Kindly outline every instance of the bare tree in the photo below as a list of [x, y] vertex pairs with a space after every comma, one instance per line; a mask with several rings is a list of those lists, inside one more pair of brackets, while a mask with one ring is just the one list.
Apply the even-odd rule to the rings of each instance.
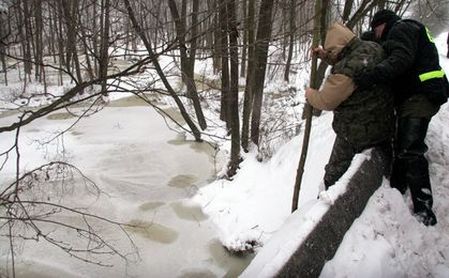
[[255, 65], [254, 60], [254, 42], [255, 38], [254, 31], [256, 29], [255, 20], [255, 0], [249, 0], [247, 7], [248, 11], [247, 18], [245, 22], [245, 33], [247, 34], [248, 50], [248, 71], [246, 77], [246, 85], [244, 95], [244, 100], [242, 122], [242, 138], [241, 140], [243, 149], [246, 151], [248, 150], [249, 142], [250, 124], [250, 120], [252, 108], [252, 104], [253, 94], [251, 82], [253, 77]]
[[230, 129], [230, 122], [228, 116], [230, 115], [228, 114], [229, 108], [228, 110], [229, 103], [228, 103], [230, 91], [229, 68], [229, 59], [228, 36], [228, 13], [227, 9], [226, 2], [219, 3], [219, 13], [220, 35], [220, 46], [221, 68], [221, 100], [220, 119], [226, 122], [226, 126], [229, 131]]
[[295, 33], [296, 25], [295, 19], [296, 11], [296, 0], [290, 0], [289, 2], [288, 9], [290, 13], [289, 14], [289, 26], [290, 30], [288, 38], [289, 38], [288, 47], [288, 52], [285, 69], [284, 74], [284, 80], [288, 82], [289, 80], [290, 69], [294, 46]]
[[268, 48], [270, 40], [272, 27], [272, 12], [274, 1], [272, 0], [262, 0], [260, 7], [254, 54], [254, 62], [255, 66], [252, 78], [250, 84], [252, 88], [253, 99], [252, 108], [251, 131], [251, 141], [258, 146], [259, 142], [261, 112], [263, 95], [263, 90], [265, 78], [265, 71], [267, 63], [268, 52]]
[[4, 75], [5, 85], [8, 86], [7, 66], [6, 61], [6, 52], [7, 48], [6, 47], [7, 43], [8, 31], [7, 26], [8, 28], [8, 15], [7, 11], [3, 10], [0, 10], [0, 57], [2, 65], [2, 70]]
[[[168, 3], [172, 16], [175, 22], [176, 28], [177, 39], [179, 43], [179, 48], [181, 56], [181, 69], [182, 79], [187, 88], [187, 95], [192, 100], [198, 121], [200, 126], [203, 130], [207, 128], [207, 124], [204, 117], [198, 95], [195, 84], [194, 75], [194, 70], [196, 54], [197, 43], [198, 21], [197, 17], [199, 6], [199, 0], [193, 0], [192, 13], [192, 23], [191, 32], [190, 49], [187, 48], [186, 38], [187, 30], [185, 21], [180, 17], [175, 0], [169, 0]], [[183, 5], [187, 4], [186, 0], [183, 0]], [[190, 55], [188, 58], [187, 52], [189, 50]]]
[[230, 123], [231, 135], [231, 155], [230, 162], [228, 165], [228, 171], [227, 175], [230, 177], [236, 174], [239, 164], [241, 160], [240, 155], [240, 132], [238, 98], [238, 81], [239, 77], [238, 70], [238, 44], [237, 40], [238, 34], [237, 30], [236, 9], [236, 5], [235, 0], [227, 0], [227, 13], [228, 17], [229, 39], [230, 67], [230, 84], [228, 100], [228, 112], [229, 116], [228, 119]]
[[101, 40], [100, 52], [99, 65], [99, 77], [103, 79], [101, 86], [101, 90], [104, 94], [106, 91], [107, 81], [108, 80], [104, 78], [108, 75], [107, 74], [109, 59], [108, 50], [109, 52], [109, 43], [110, 35], [109, 37], [110, 23], [110, 0], [101, 0], [100, 26]]
[[[70, 256], [85, 262], [102, 266], [111, 266], [109, 261], [111, 256], [118, 256], [125, 261], [136, 260], [138, 255], [136, 246], [124, 228], [131, 225], [121, 223], [90, 213], [87, 208], [74, 208], [64, 202], [69, 192], [73, 195], [75, 191], [83, 191], [83, 201], [90, 196], [97, 199], [100, 191], [93, 182], [83, 175], [79, 169], [72, 165], [62, 161], [56, 161], [43, 165], [20, 176], [17, 171], [16, 179], [4, 188], [0, 194], [0, 206], [4, 212], [0, 213], [0, 233], [7, 237], [11, 263], [1, 275], [16, 277], [15, 266], [16, 248], [19, 241], [39, 241], [56, 247], [62, 250]], [[118, 229], [128, 241], [128, 246], [124, 250], [117, 246], [116, 242], [104, 235], [105, 226], [109, 229]], [[14, 151], [17, 156], [17, 166], [20, 166], [20, 154], [18, 142], [20, 128], [16, 133], [16, 143], [10, 151]], [[68, 221], [71, 217], [82, 220], [76, 222]], [[84, 187], [79, 188], [82, 183]]]
[[149, 58], [153, 64], [158, 74], [165, 86], [169, 93], [175, 101], [178, 107], [183, 118], [186, 122], [190, 128], [194, 136], [196, 141], [202, 141], [200, 132], [188, 114], [182, 102], [177, 95], [168, 81], [162, 69], [157, 60], [157, 57], [154, 53], [152, 49], [151, 43], [142, 30], [135, 16], [134, 11], [131, 6], [130, 2], [128, 0], [124, 0], [125, 5], [129, 16], [133, 24], [133, 27], [144, 43], [149, 55]]

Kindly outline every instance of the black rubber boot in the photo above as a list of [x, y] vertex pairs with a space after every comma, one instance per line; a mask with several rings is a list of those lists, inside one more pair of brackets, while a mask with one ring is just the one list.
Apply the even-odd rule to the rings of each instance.
[[416, 157], [410, 157], [408, 160], [408, 166], [409, 170], [406, 174], [406, 179], [409, 185], [411, 193], [412, 200], [414, 205], [414, 212], [418, 220], [426, 225], [435, 225], [437, 222], [436, 217], [432, 210], [433, 202], [432, 194], [428, 170], [428, 163], [424, 156], [418, 156]]
[[427, 226], [433, 226], [438, 223], [435, 215], [431, 209], [426, 209], [415, 213], [415, 216], [419, 222], [420, 222]]
[[414, 206], [414, 212], [418, 219], [426, 225], [436, 225], [436, 217], [432, 210], [433, 201], [427, 161], [424, 154], [428, 149], [424, 141], [427, 131], [429, 120], [425, 118], [399, 118], [396, 142], [396, 154], [391, 181], [391, 185], [403, 193], [406, 191], [407, 187], [410, 188], [411, 195]]
[[390, 184], [392, 188], [395, 188], [401, 192], [401, 194], [405, 194], [406, 191], [408, 187], [405, 177], [404, 173], [405, 173], [407, 169], [407, 165], [405, 160], [398, 157], [395, 157], [393, 162], [391, 176], [390, 180]]

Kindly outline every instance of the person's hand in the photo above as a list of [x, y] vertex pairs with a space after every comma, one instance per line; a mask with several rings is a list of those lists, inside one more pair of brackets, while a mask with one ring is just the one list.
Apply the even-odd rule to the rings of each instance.
[[312, 48], [311, 52], [312, 56], [315, 56], [321, 59], [324, 59], [327, 53], [326, 50], [325, 51], [321, 45], [315, 48]]
[[314, 89], [310, 88], [306, 88], [305, 91], [305, 96], [307, 101], [310, 97], [310, 95], [317, 93], [318, 91]]

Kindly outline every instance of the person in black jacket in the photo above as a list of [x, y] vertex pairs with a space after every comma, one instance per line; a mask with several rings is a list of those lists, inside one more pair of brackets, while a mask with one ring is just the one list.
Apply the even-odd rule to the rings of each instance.
[[444, 72], [439, 65], [438, 53], [429, 30], [420, 22], [413, 20], [403, 20], [392, 11], [388, 10], [381, 10], [374, 15], [371, 26], [377, 40], [381, 42], [388, 57], [370, 70], [358, 74], [354, 80], [358, 87], [367, 87], [378, 83], [382, 84], [389, 83], [392, 87], [394, 95], [397, 120], [395, 140], [395, 149], [392, 173], [390, 181], [392, 187], [397, 188], [403, 195], [409, 187], [414, 207], [414, 212], [418, 220], [427, 225], [434, 225], [438, 222], [432, 209], [433, 201], [427, 160], [424, 155], [428, 148], [424, 141], [430, 120], [438, 111], [441, 104], [447, 101], [449, 86]]

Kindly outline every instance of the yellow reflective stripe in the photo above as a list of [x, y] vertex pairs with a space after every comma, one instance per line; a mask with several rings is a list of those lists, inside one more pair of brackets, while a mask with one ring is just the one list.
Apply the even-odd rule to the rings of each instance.
[[428, 38], [430, 42], [434, 43], [434, 40], [431, 34], [429, 29], [426, 27], [425, 27]]
[[438, 78], [442, 78], [445, 74], [443, 70], [435, 70], [437, 71], [432, 71], [421, 74], [419, 76], [420, 81], [423, 82], [431, 79]]

